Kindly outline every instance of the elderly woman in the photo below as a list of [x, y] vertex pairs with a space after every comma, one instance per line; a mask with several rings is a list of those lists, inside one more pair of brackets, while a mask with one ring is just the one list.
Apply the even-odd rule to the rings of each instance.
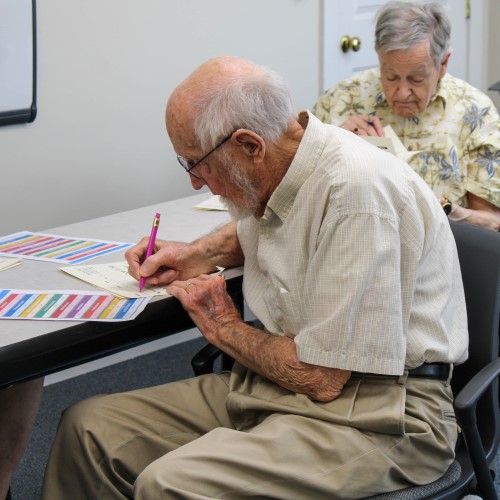
[[368, 70], [341, 82], [324, 93], [311, 111], [324, 122], [338, 125], [359, 135], [384, 135], [383, 127], [390, 125], [409, 151], [416, 151], [407, 161], [414, 170], [419, 173], [442, 201], [450, 200], [452, 204], [449, 218], [483, 226], [496, 231], [500, 230], [500, 119], [494, 104], [487, 96], [467, 83], [446, 73], [450, 53], [450, 22], [439, 3], [411, 3], [395, 1], [385, 5], [378, 13], [375, 34], [375, 46], [381, 67]]

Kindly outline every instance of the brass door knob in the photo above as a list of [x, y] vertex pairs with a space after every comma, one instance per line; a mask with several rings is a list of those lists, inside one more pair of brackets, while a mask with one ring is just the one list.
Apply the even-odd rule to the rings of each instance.
[[346, 35], [341, 38], [340, 45], [342, 52], [346, 53], [350, 50], [351, 50], [355, 52], [359, 51], [361, 47], [361, 41], [359, 37], [351, 37], [347, 35]]

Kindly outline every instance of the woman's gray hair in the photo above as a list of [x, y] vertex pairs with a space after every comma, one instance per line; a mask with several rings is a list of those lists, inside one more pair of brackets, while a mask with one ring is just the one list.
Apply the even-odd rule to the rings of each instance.
[[377, 15], [375, 34], [375, 50], [385, 53], [395, 50], [404, 50], [428, 40], [430, 44], [431, 56], [436, 66], [439, 66], [445, 54], [449, 49], [450, 43], [451, 24], [442, 6], [438, 3], [391, 1], [381, 8]]
[[280, 75], [268, 69], [256, 66], [256, 71], [252, 73], [246, 72], [233, 78], [229, 78], [204, 89], [196, 102], [197, 115], [194, 125], [195, 132], [202, 148], [207, 149], [214, 146], [223, 137], [240, 128], [251, 130], [270, 142], [275, 142], [287, 128], [290, 120], [293, 116], [294, 112], [291, 96], [286, 82]]

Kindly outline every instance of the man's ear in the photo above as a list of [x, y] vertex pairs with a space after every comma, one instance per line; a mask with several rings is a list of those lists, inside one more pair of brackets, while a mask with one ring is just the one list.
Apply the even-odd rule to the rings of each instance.
[[265, 155], [266, 147], [265, 141], [257, 134], [251, 131], [245, 129], [241, 129], [234, 132], [233, 138], [244, 154], [255, 163], [262, 161]]

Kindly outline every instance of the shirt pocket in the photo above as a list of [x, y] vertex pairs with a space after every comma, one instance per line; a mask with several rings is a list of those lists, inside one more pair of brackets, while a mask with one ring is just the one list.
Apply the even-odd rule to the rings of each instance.
[[298, 294], [291, 291], [282, 285], [277, 285], [274, 290], [274, 294], [276, 307], [276, 322], [281, 328], [283, 333], [289, 337], [294, 338], [299, 333], [301, 326], [302, 311], [301, 298]]

